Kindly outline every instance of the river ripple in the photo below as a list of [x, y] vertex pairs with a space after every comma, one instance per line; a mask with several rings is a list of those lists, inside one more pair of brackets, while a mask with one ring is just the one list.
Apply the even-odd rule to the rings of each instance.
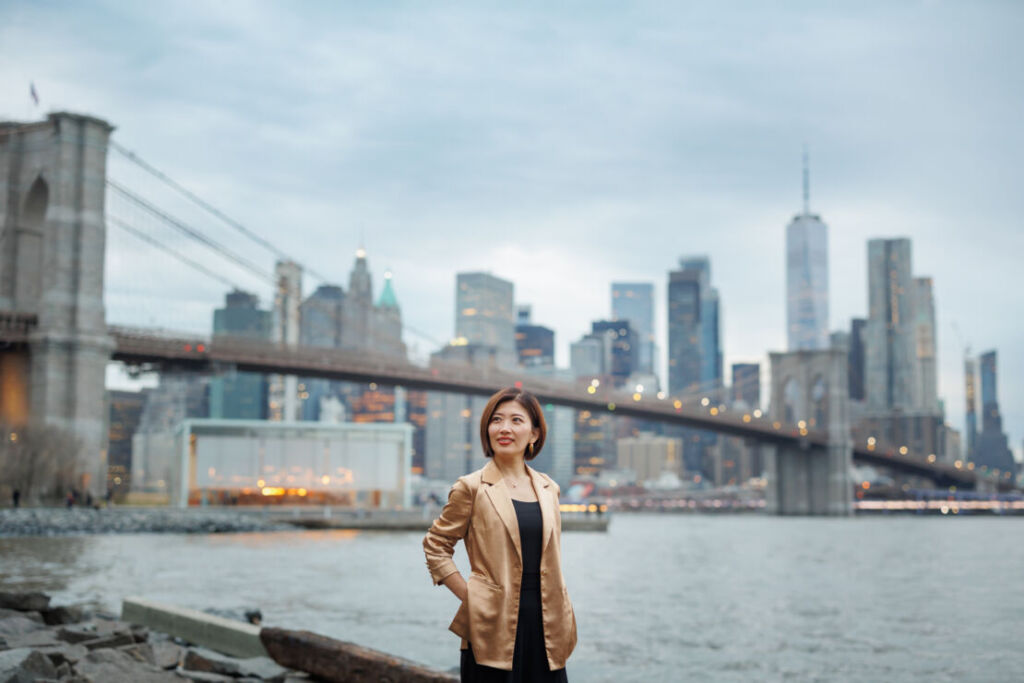
[[[619, 514], [607, 534], [566, 533], [563, 539], [564, 569], [578, 618], [580, 643], [568, 666], [574, 681], [785, 680], [848, 681], [1011, 681], [1024, 676], [1024, 525], [1016, 518], [954, 518], [882, 517], [839, 519], [786, 519], [757, 516], [671, 516]], [[445, 589], [431, 586], [420, 548], [422, 534], [331, 531], [190, 535], [135, 535], [0, 539], [0, 581], [5, 589], [40, 589], [52, 593], [59, 604], [90, 604], [117, 611], [121, 597], [133, 595], [199, 608], [261, 607], [267, 624], [312, 630], [443, 668], [456, 666], [458, 640], [445, 629], [457, 605]], [[455, 560], [465, 572], [468, 563], [460, 547]]]

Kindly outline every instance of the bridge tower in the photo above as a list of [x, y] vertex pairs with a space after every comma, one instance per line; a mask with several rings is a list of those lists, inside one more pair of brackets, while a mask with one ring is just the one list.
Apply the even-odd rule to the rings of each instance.
[[803, 423], [808, 431], [824, 431], [828, 437], [828, 447], [773, 447], [767, 449], [765, 464], [766, 478], [766, 509], [770, 514], [787, 515], [848, 515], [853, 513], [851, 468], [852, 462], [852, 443], [849, 412], [847, 354], [844, 348], [823, 349], [770, 354], [771, 372], [771, 407], [772, 419], [791, 425]]
[[[106, 231], [104, 206], [108, 140], [113, 128], [107, 122], [88, 116], [62, 112], [50, 114], [45, 121], [26, 123], [0, 122], [0, 311], [34, 315], [36, 323], [27, 338], [27, 350], [0, 363], [4, 391], [11, 390], [11, 401], [4, 400], [1, 418], [38, 421], [66, 430], [79, 440], [83, 489], [98, 494], [105, 490], [106, 436], [105, 368], [114, 345], [107, 332], [103, 299], [104, 260]], [[18, 383], [23, 387], [20, 405], [28, 406], [27, 414], [5, 407], [18, 405]]]

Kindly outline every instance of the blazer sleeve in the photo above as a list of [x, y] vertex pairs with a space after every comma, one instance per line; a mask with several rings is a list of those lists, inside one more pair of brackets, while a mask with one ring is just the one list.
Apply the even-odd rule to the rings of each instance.
[[466, 536], [471, 517], [473, 504], [472, 493], [468, 484], [461, 477], [455, 483], [449, 493], [448, 501], [423, 539], [423, 546], [427, 567], [435, 585], [440, 584], [445, 578], [458, 571], [453, 559], [454, 549], [457, 542]]

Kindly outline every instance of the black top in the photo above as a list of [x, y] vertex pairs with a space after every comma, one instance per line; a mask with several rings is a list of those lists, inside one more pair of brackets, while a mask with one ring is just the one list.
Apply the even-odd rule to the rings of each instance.
[[540, 569], [543, 532], [542, 516], [539, 502], [527, 502], [512, 499], [517, 516], [521, 543], [523, 566], [522, 590], [537, 590], [540, 586]]

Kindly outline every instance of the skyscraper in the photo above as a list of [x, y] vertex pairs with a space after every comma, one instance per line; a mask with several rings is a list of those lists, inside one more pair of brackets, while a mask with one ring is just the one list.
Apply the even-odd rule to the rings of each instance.
[[928, 277], [919, 277], [914, 279], [914, 313], [916, 352], [918, 367], [918, 387], [919, 407], [924, 410], [939, 411], [936, 348], [936, 322], [932, 279]]
[[965, 391], [965, 400], [966, 404], [965, 419], [966, 456], [969, 460], [973, 460], [976, 449], [977, 435], [977, 386], [976, 363], [975, 359], [971, 357], [968, 349], [964, 359]]
[[[265, 419], [268, 414], [268, 398], [269, 384], [266, 376], [258, 373], [242, 372], [234, 372], [213, 377], [209, 380], [209, 416], [213, 418], [248, 419]], [[224, 308], [214, 310], [213, 325], [213, 337], [231, 337], [265, 341], [270, 340], [272, 324], [272, 312], [258, 309], [258, 298], [253, 294], [235, 289], [226, 295]]]
[[[722, 400], [722, 359], [720, 325], [720, 300], [717, 291], [710, 286], [710, 261], [705, 255], [679, 259], [680, 270], [670, 272], [668, 287], [668, 322], [669, 342], [668, 371], [669, 393], [675, 396], [707, 396], [716, 401]], [[706, 457], [717, 444], [717, 435], [711, 432], [697, 432], [690, 430], [680, 430], [678, 436], [683, 437], [685, 466], [688, 471], [705, 472], [712, 464]]]
[[710, 263], [708, 257], [680, 258], [680, 270], [670, 272], [668, 288], [669, 378], [669, 392], [675, 395], [704, 392], [716, 393], [722, 384], [722, 358], [719, 315], [720, 302], [717, 290], [710, 286]]
[[993, 350], [980, 355], [980, 367], [982, 406], [982, 428], [977, 440], [973, 461], [976, 465], [998, 471], [1002, 474], [1009, 473], [1016, 474], [1016, 464], [1009, 448], [1007, 436], [1003, 431], [997, 393], [997, 352]]
[[525, 367], [532, 367], [541, 366], [546, 367], [554, 365], [554, 331], [546, 327], [532, 324], [529, 306], [520, 306], [517, 313], [517, 323], [515, 327], [515, 338], [516, 348], [519, 364]]
[[611, 283], [612, 320], [627, 320], [635, 335], [635, 342], [637, 349], [635, 371], [650, 375], [655, 374], [655, 361], [656, 349], [654, 333], [653, 285], [649, 283]]
[[456, 285], [456, 337], [465, 339], [468, 343], [496, 347], [502, 356], [515, 358], [515, 344], [514, 288], [513, 283], [486, 273], [458, 273]]
[[867, 322], [864, 318], [853, 318], [851, 322], [851, 326], [848, 357], [848, 380], [849, 398], [858, 401], [865, 401], [865, 329]]
[[865, 387], [868, 409], [875, 412], [892, 410], [913, 411], [920, 406], [919, 394], [916, 317], [914, 313], [915, 295], [911, 264], [911, 241], [905, 238], [892, 239], [873, 239], [868, 242], [868, 287], [869, 315], [865, 331], [866, 357]]
[[[341, 346], [343, 311], [345, 299], [342, 287], [335, 285], [321, 285], [300, 305], [300, 342], [302, 346], [313, 347], [339, 348]], [[322, 420], [323, 401], [337, 401], [340, 394], [339, 387], [341, 383], [321, 378], [305, 378], [303, 382], [305, 390], [299, 395], [302, 399], [301, 414], [303, 420]]]
[[828, 347], [829, 290], [828, 275], [828, 229], [818, 216], [809, 212], [809, 176], [806, 153], [804, 157], [804, 203], [803, 212], [795, 216], [787, 227], [786, 236], [787, 308], [787, 324], [788, 346], [790, 351], [806, 349], [823, 349]]
[[617, 387], [625, 384], [636, 369], [637, 347], [635, 341], [636, 337], [628, 320], [617, 321], [593, 321], [591, 336], [600, 339], [606, 339], [610, 344], [610, 367], [605, 367], [605, 373], [611, 376], [612, 380]]

